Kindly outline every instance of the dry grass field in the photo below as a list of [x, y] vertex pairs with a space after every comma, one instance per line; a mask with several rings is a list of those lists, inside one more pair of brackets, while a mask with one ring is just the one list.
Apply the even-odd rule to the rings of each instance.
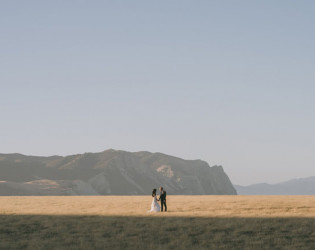
[[169, 212], [165, 213], [148, 213], [151, 201], [151, 196], [127, 196], [51, 197], [0, 197], [0, 249], [315, 249], [315, 196], [173, 196], [169, 195], [167, 199]]

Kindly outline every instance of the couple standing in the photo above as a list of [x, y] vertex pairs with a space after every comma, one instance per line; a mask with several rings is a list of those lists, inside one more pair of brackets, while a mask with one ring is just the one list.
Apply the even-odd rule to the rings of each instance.
[[[156, 190], [157, 189], [153, 189], [152, 194], [153, 199], [151, 204], [151, 208], [150, 212], [163, 212], [163, 207], [165, 207], [165, 212], [167, 211], [166, 198], [166, 193], [163, 189], [163, 187], [160, 187], [160, 194], [159, 199], [157, 199]], [[161, 207], [158, 202], [159, 200], [161, 204]]]

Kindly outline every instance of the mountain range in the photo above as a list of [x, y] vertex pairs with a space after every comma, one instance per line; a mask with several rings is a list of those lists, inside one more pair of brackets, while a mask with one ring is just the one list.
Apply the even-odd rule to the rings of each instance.
[[0, 195], [146, 195], [150, 194], [153, 188], [164, 187], [168, 194], [181, 195], [235, 195], [236, 192], [228, 177], [221, 166], [216, 166], [210, 167], [205, 161], [197, 160], [185, 160], [172, 156], [160, 153], [140, 152], [129, 152], [111, 149], [98, 153], [88, 153], [66, 156], [67, 157], [57, 156], [46, 157], [32, 156], [28, 156], [20, 154], [0, 154]]
[[293, 179], [288, 181], [274, 184], [263, 183], [255, 184], [247, 186], [234, 185], [236, 190], [239, 195], [315, 195], [315, 176], [311, 177], [297, 179]]

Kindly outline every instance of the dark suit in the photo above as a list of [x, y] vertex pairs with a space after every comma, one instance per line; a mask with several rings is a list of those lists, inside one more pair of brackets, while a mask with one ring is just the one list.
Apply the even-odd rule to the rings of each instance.
[[159, 199], [161, 204], [161, 212], [163, 212], [163, 207], [165, 207], [165, 212], [167, 211], [166, 198], [166, 193], [163, 189], [161, 193], [160, 191], [160, 195]]

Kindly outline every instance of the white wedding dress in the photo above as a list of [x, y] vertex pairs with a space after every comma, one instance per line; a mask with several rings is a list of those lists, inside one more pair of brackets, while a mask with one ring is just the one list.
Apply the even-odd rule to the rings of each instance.
[[157, 200], [156, 196], [154, 197], [153, 197], [151, 205], [151, 210], [148, 212], [160, 212], [160, 206]]

